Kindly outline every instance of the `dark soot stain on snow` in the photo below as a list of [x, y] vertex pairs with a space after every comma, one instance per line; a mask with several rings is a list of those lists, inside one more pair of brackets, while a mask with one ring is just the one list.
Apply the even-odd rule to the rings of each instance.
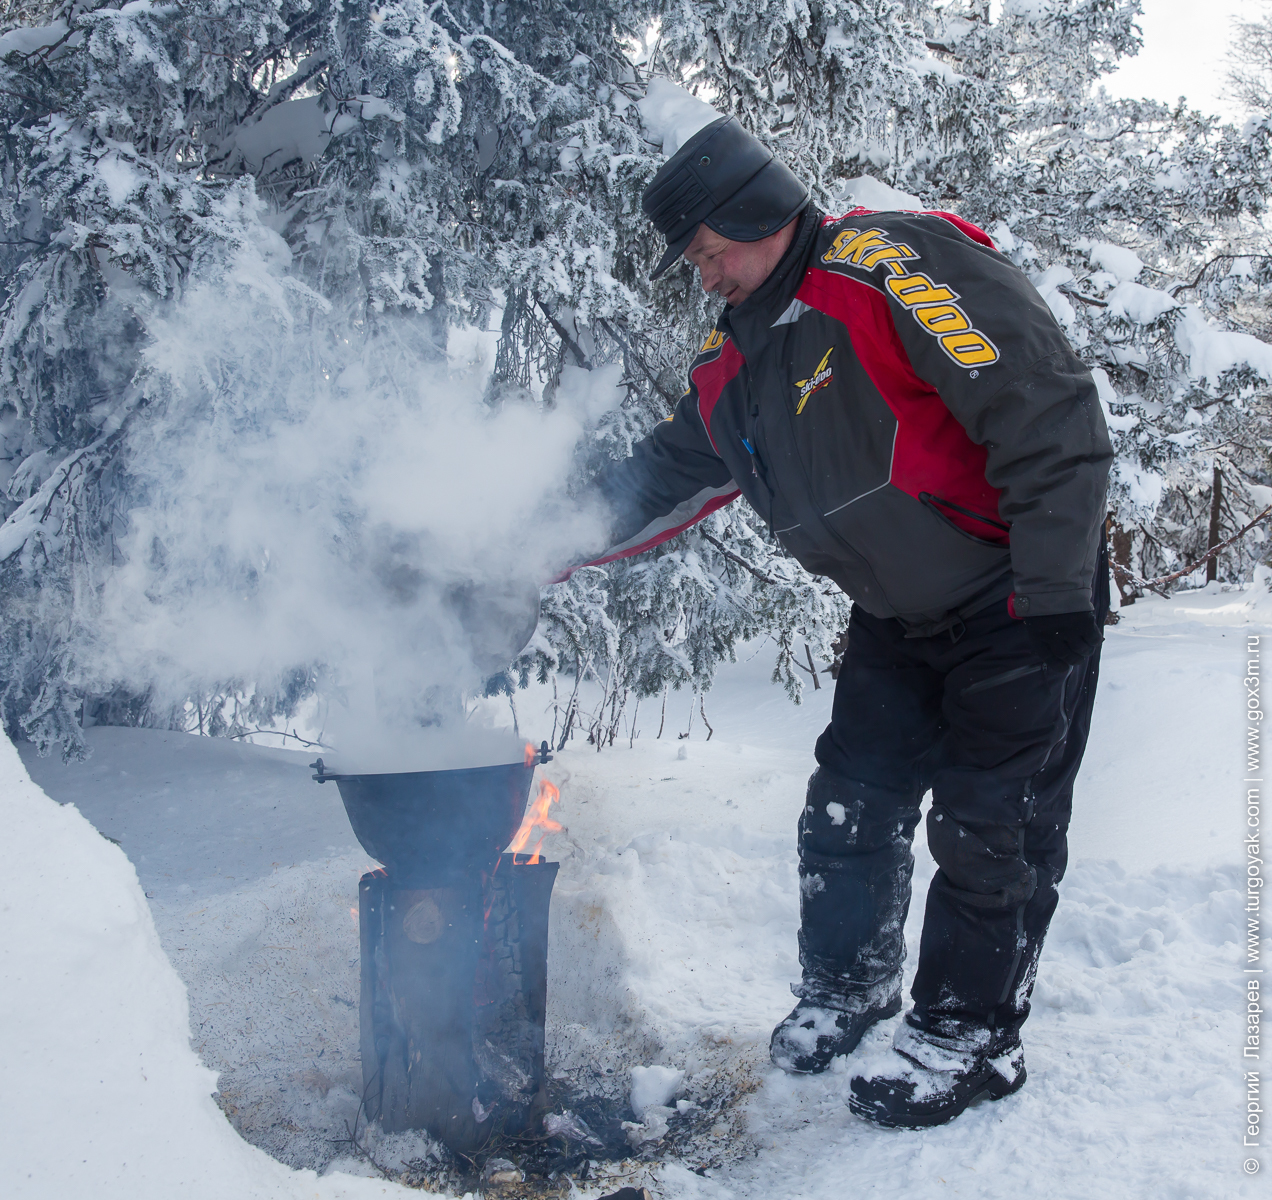
[[556, 1078], [549, 1081], [550, 1114], [572, 1114], [579, 1136], [507, 1135], [498, 1130], [483, 1150], [471, 1156], [454, 1153], [433, 1141], [425, 1154], [392, 1163], [393, 1139], [376, 1138], [376, 1130], [360, 1124], [332, 1146], [336, 1156], [357, 1158], [379, 1175], [409, 1187], [456, 1194], [476, 1191], [507, 1198], [568, 1195], [576, 1184], [619, 1185], [648, 1169], [673, 1160], [702, 1175], [755, 1152], [745, 1133], [741, 1103], [760, 1083], [747, 1066], [711, 1071], [709, 1081], [699, 1089], [691, 1088], [692, 1107], [669, 1117], [667, 1134], [634, 1147], [627, 1134], [636, 1117], [625, 1098], [593, 1094], [581, 1080]]

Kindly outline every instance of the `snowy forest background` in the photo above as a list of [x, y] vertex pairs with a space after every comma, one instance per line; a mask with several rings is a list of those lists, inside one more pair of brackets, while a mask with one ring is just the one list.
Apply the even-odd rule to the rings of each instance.
[[[983, 0], [542, 0], [538, 3], [302, 0], [16, 2], [0, 5], [0, 172], [0, 707], [7, 732], [76, 755], [91, 723], [147, 725], [234, 736], [285, 725], [305, 703], [348, 697], [363, 661], [405, 662], [447, 628], [404, 616], [401, 580], [439, 562], [502, 587], [548, 578], [586, 533], [558, 520], [559, 496], [667, 415], [714, 313], [687, 266], [647, 282], [661, 248], [640, 213], [640, 191], [664, 159], [637, 107], [651, 78], [667, 78], [738, 118], [812, 185], [817, 204], [833, 213], [893, 190], [979, 223], [1033, 279], [1098, 379], [1117, 451], [1109, 533], [1122, 605], [1226, 542], [1272, 505], [1272, 248], [1265, 219], [1272, 183], [1272, 13], [1253, 12], [1234, 43], [1233, 124], [1185, 107], [1108, 98], [1099, 82], [1138, 46], [1137, 0], [1008, 0], [992, 12]], [[554, 739], [614, 740], [636, 700], [676, 688], [702, 692], [741, 641], [769, 634], [776, 646], [775, 676], [793, 696], [831, 662], [848, 601], [783, 555], [740, 501], [648, 556], [578, 573], [544, 591], [539, 629], [525, 654], [480, 687], [512, 694], [530, 677], [559, 684]], [[1198, 568], [1156, 588], [1249, 580], [1269, 551], [1258, 522]], [[595, 680], [601, 700], [580, 712], [577, 680]]]

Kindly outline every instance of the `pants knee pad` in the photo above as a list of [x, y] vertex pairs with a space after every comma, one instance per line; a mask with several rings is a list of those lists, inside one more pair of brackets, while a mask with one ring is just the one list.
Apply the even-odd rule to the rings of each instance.
[[805, 804], [799, 823], [800, 852], [831, 856], [870, 853], [900, 840], [907, 842], [911, 839], [918, 819], [919, 797], [904, 792], [855, 781], [818, 767], [809, 779]]
[[950, 811], [942, 805], [933, 805], [927, 820], [929, 848], [940, 870], [933, 884], [955, 898], [973, 907], [984, 909], [1012, 909], [1029, 901], [1037, 889], [1037, 873], [1022, 856], [1018, 831], [1005, 826], [991, 826], [976, 831], [957, 822]]

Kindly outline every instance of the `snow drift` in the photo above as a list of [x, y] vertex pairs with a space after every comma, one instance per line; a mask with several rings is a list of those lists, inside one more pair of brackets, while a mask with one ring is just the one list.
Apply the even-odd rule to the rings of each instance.
[[0, 904], [5, 920], [4, 952], [0, 965], [0, 1021], [9, 1048], [0, 1067], [0, 1089], [6, 1098], [0, 1140], [6, 1194], [15, 1200], [82, 1194], [105, 1200], [168, 1200], [176, 1194], [195, 1200], [301, 1200], [358, 1200], [401, 1190], [392, 1185], [337, 1175], [319, 1179], [310, 1171], [293, 1172], [239, 1138], [211, 1099], [217, 1080], [190, 1049], [186, 989], [164, 954], [133, 866], [72, 807], [57, 807], [31, 782], [11, 742], [0, 737], [0, 807], [7, 835], [0, 850]]

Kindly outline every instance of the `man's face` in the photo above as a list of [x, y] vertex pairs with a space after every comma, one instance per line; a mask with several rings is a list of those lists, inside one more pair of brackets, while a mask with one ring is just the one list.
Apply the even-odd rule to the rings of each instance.
[[782, 256], [791, 239], [793, 224], [767, 238], [752, 242], [731, 241], [712, 230], [704, 223], [700, 225], [694, 238], [683, 253], [684, 258], [698, 269], [704, 291], [721, 295], [731, 307], [739, 305], [760, 287]]

